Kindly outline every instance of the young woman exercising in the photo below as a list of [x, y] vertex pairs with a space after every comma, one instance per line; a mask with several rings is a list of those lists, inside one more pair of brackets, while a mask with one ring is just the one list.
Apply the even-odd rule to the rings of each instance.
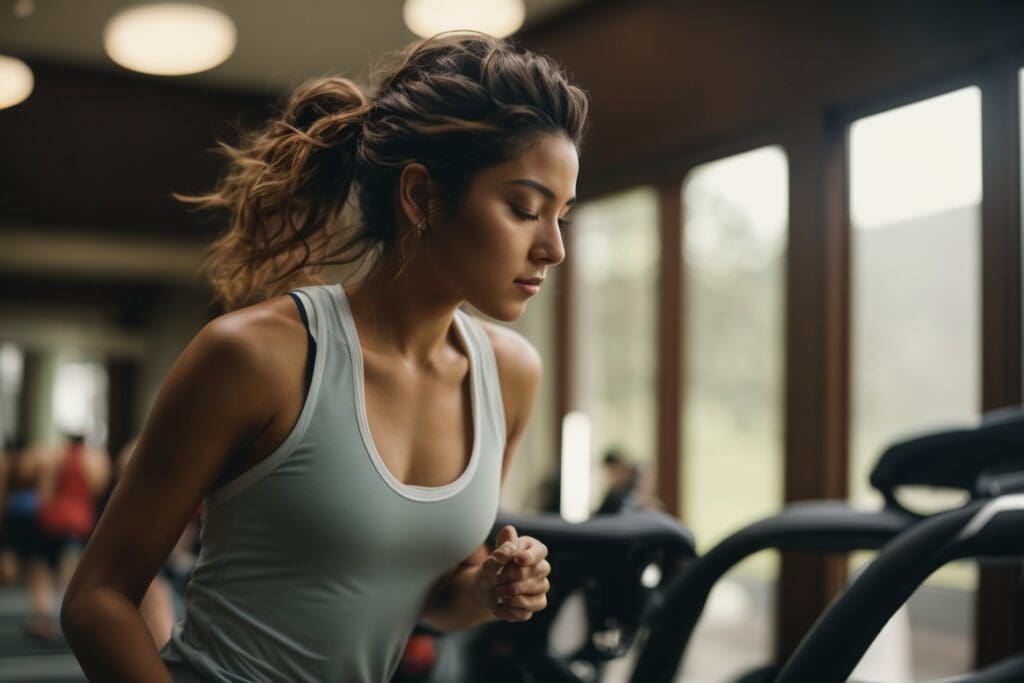
[[[207, 324], [178, 359], [162, 387], [131, 461], [81, 559], [63, 604], [62, 627], [86, 674], [94, 681], [386, 683], [417, 620], [440, 630], [463, 629], [495, 619], [521, 622], [545, 607], [550, 568], [543, 543], [504, 527], [492, 552], [485, 543], [496, 515], [500, 486], [528, 418], [541, 373], [538, 353], [509, 329], [472, 318], [459, 310], [464, 301], [498, 321], [516, 320], [564, 252], [560, 229], [575, 198], [579, 146], [587, 118], [587, 98], [551, 61], [485, 35], [458, 33], [422, 41], [407, 48], [368, 99], [350, 80], [325, 77], [293, 92], [279, 118], [228, 151], [233, 163], [214, 192], [195, 201], [230, 211], [230, 228], [210, 252], [214, 286], [230, 312]], [[201, 501], [204, 505], [202, 548], [188, 591], [186, 618], [159, 653], [137, 609], [146, 589]], [[365, 258], [373, 265], [356, 283], [324, 284], [316, 279], [317, 266]], [[360, 211], [357, 227], [340, 231], [350, 202]]]

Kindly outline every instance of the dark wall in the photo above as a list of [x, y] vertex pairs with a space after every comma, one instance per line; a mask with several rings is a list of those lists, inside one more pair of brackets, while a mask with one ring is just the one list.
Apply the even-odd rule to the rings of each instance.
[[192, 241], [209, 239], [218, 228], [212, 220], [197, 216], [171, 197], [171, 192], [193, 193], [212, 188], [223, 162], [210, 151], [219, 139], [234, 139], [233, 122], [257, 119], [266, 113], [267, 97], [200, 89], [165, 81], [30, 61], [36, 77], [36, 89], [28, 100], [15, 107], [0, 111], [0, 225], [70, 228], [105, 234]]
[[629, 183], [646, 170], [732, 138], [775, 130], [788, 118], [803, 112], [862, 106], [918, 88], [927, 88], [981, 66], [986, 59], [1024, 48], [1024, 3], [1017, 0], [870, 0], [861, 2], [793, 0], [766, 2], [758, 0], [689, 1], [679, 0], [598, 0], [582, 12], [569, 13], [522, 36], [525, 43], [558, 59], [592, 96], [593, 114], [581, 179], [587, 188], [602, 188]]
[[[987, 58], [1024, 48], [1024, 3], [1010, 0], [937, 0], [848, 2], [762, 1], [597, 0], [525, 33], [522, 41], [557, 58], [592, 95], [593, 115], [583, 168], [585, 188], [624, 185], [653, 167], [736, 136], [772, 130], [797, 110], [853, 107], [966, 72]], [[233, 122], [260, 120], [271, 102], [263, 95], [208, 90], [159, 80], [32, 61], [37, 80], [34, 95], [21, 105], [0, 112], [0, 224], [43, 224], [175, 239], [207, 239], [218, 229], [215, 221], [190, 213], [169, 196], [171, 191], [194, 192], [212, 187], [222, 162], [210, 151], [218, 139], [234, 139]]]

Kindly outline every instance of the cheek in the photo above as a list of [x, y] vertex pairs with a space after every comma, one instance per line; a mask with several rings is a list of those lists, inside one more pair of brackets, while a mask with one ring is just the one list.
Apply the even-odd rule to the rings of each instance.
[[453, 253], [457, 253], [464, 257], [474, 269], [497, 269], [500, 273], [502, 263], [512, 264], [519, 256], [519, 251], [523, 249], [522, 238], [526, 233], [508, 220], [489, 212], [480, 212], [464, 216], [457, 224], [452, 226], [450, 247]]

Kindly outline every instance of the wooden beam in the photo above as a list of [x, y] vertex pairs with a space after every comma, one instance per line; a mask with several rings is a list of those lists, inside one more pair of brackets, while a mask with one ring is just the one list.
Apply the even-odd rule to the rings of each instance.
[[115, 357], [107, 358], [106, 367], [108, 378], [107, 400], [108, 411], [107, 450], [114, 461], [123, 447], [136, 436], [138, 418], [137, 411], [138, 404], [140, 365], [137, 358]]
[[658, 185], [659, 199], [660, 262], [658, 315], [658, 362], [657, 467], [657, 494], [665, 506], [666, 511], [678, 517], [682, 512], [679, 492], [682, 487], [681, 407], [682, 363], [684, 352], [681, 326], [684, 296], [682, 289], [682, 238], [681, 177], [674, 176]]
[[[983, 195], [981, 216], [982, 298], [982, 410], [1020, 403], [1022, 398], [1021, 282], [1020, 127], [1018, 72], [1023, 59], [1004, 59], [992, 64], [982, 80], [982, 177]], [[1019, 650], [1021, 634], [1017, 619], [1019, 566], [1013, 567], [982, 567], [976, 600], [975, 651], [976, 666], [983, 666]]]
[[[783, 133], [790, 171], [790, 211], [788, 263], [786, 274], [786, 333], [785, 502], [818, 498], [845, 498], [847, 494], [849, 365], [848, 355], [849, 301], [849, 235], [846, 213], [845, 127], [826, 124], [824, 112], [811, 108], [789, 119]], [[779, 590], [777, 661], [785, 661], [847, 578], [845, 558], [783, 553]]]

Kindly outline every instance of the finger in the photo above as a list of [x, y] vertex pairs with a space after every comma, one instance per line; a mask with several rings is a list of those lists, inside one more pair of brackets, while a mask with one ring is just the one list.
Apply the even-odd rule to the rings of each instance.
[[543, 610], [547, 605], [547, 595], [543, 593], [532, 595], [520, 595], [513, 598], [502, 598], [502, 609], [523, 609], [535, 612]]
[[534, 578], [511, 584], [500, 584], [496, 586], [494, 590], [495, 594], [501, 597], [506, 601], [520, 595], [527, 595], [544, 594], [550, 591], [550, 584], [547, 578], [539, 577], [532, 577]]
[[484, 579], [495, 581], [506, 565], [510, 562], [513, 555], [513, 551], [510, 546], [504, 545], [492, 552], [483, 563], [480, 570]]
[[518, 565], [523, 566], [535, 565], [547, 556], [548, 550], [546, 546], [538, 540], [529, 536], [524, 536], [519, 539], [518, 551], [514, 557]]
[[518, 547], [519, 543], [519, 537], [514, 527], [510, 525], [506, 525], [498, 532], [495, 543], [496, 547], [500, 546], [506, 543], [512, 543], [513, 547]]
[[532, 577], [546, 577], [550, 575], [551, 571], [551, 566], [547, 560], [541, 560], [537, 565], [521, 567], [511, 563], [504, 567], [499, 574], [498, 582], [501, 584], [508, 584], [517, 582]]

